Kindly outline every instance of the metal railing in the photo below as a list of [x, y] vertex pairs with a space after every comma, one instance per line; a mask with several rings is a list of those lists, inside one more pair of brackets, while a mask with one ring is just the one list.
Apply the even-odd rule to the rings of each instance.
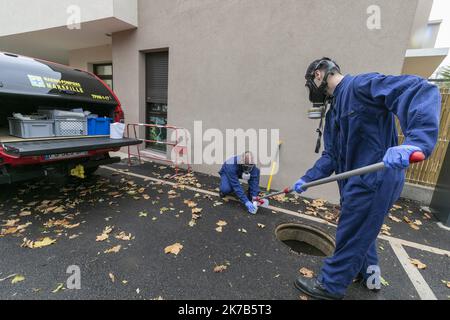
[[[128, 162], [130, 166], [132, 164], [131, 157], [137, 157], [140, 164], [142, 163], [142, 158], [173, 164], [175, 171], [175, 176], [178, 176], [180, 165], [186, 165], [188, 172], [192, 171], [192, 167], [190, 163], [189, 144], [189, 135], [187, 129], [179, 127], [168, 125], [143, 124], [141, 123], [131, 123], [127, 124], [126, 133], [128, 138], [134, 138], [144, 142], [144, 146], [149, 143], [167, 146], [172, 149], [166, 151], [165, 153], [155, 152], [151, 150], [141, 150], [139, 145], [136, 146], [137, 153], [132, 153], [131, 146], [128, 146]], [[169, 130], [174, 130], [174, 141], [167, 140], [163, 141], [159, 140], [143, 139], [139, 138], [138, 129], [144, 129], [153, 128]], [[188, 159], [184, 163], [182, 159]]]

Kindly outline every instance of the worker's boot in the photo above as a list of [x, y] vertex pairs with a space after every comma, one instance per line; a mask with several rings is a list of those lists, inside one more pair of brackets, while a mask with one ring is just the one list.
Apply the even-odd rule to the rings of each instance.
[[313, 298], [321, 300], [342, 300], [345, 296], [330, 293], [324, 288], [323, 284], [319, 282], [317, 278], [306, 278], [301, 276], [297, 278], [294, 284], [297, 289]]
[[356, 278], [354, 279], [354, 283], [358, 283], [360, 284], [366, 289], [374, 293], [377, 293], [381, 291], [381, 287], [379, 288], [369, 288], [367, 284], [367, 279], [364, 279], [363, 275], [362, 274], [358, 274]]

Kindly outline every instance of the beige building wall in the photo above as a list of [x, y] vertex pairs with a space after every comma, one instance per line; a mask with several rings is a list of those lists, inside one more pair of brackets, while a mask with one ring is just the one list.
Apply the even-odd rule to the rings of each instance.
[[108, 63], [112, 62], [112, 49], [111, 45], [106, 45], [102, 46], [80, 49], [69, 51], [69, 66], [82, 70], [93, 72], [93, 65], [95, 64]]
[[[353, 74], [376, 71], [389, 74], [400, 74], [408, 45], [419, 0], [376, 0], [381, 9], [381, 30], [369, 30], [366, 26], [368, 6], [373, 5], [373, 0], [244, 0], [192, 0], [178, 1], [156, 0], [149, 1], [141, 0], [139, 4], [139, 26], [137, 30], [120, 32], [113, 35], [113, 56], [115, 89], [123, 104], [128, 122], [143, 122], [145, 106], [145, 73], [144, 52], [162, 48], [169, 48], [169, 123], [193, 130], [193, 121], [202, 120], [204, 129], [213, 128], [225, 129], [243, 128], [280, 129], [281, 138], [284, 142], [280, 155], [281, 163], [280, 171], [274, 179], [274, 188], [282, 188], [295, 182], [319, 158], [314, 152], [317, 123], [306, 118], [306, 111], [310, 105], [304, 85], [304, 71], [313, 59], [328, 56], [338, 61], [344, 72]], [[335, 184], [309, 190], [306, 196], [323, 197], [333, 201], [339, 200]], [[200, 165], [194, 169], [204, 172], [216, 174], [220, 166]], [[268, 178], [263, 176], [262, 185], [266, 184]]]

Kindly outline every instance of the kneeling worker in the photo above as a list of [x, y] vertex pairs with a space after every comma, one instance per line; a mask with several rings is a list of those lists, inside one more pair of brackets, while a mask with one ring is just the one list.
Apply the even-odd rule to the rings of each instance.
[[[252, 202], [252, 199], [258, 196], [260, 191], [259, 185], [260, 181], [260, 170], [255, 166], [251, 152], [246, 152], [240, 156], [233, 156], [224, 163], [219, 173], [221, 178], [220, 189], [220, 196], [222, 197], [234, 193], [246, 207], [249, 213], [256, 214], [257, 209]], [[239, 180], [240, 179], [247, 181], [249, 186], [247, 196]]]

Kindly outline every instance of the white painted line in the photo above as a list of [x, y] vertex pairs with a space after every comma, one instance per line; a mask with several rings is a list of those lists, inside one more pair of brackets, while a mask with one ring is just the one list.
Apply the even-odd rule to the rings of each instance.
[[439, 228], [444, 229], [442, 230], [450, 231], [450, 227], [448, 227], [444, 225], [443, 224], [442, 222], [438, 222], [437, 224]]
[[[389, 236], [379, 235], [379, 239], [391, 242], [395, 242], [405, 246], [440, 255], [444, 255], [450, 257], [450, 251], [445, 250], [409, 241]], [[315, 217], [303, 214], [290, 210], [272, 206], [267, 209], [274, 211], [301, 218], [319, 223], [325, 225], [333, 227], [337, 227], [338, 226], [320, 218]], [[168, 181], [151, 177], [117, 169], [105, 166], [101, 167], [105, 169], [114, 172], [138, 178], [142, 179], [145, 181], [151, 181], [175, 187], [175, 186], [179, 187], [178, 183]], [[183, 188], [192, 191], [199, 193], [205, 194], [216, 197], [220, 197], [218, 193], [201, 189], [195, 187], [187, 186], [183, 186]]]
[[410, 263], [409, 257], [402, 245], [398, 242], [394, 241], [390, 241], [390, 244], [393, 250], [412, 283], [416, 290], [422, 300], [438, 300], [434, 294], [429, 286], [417, 268]]

